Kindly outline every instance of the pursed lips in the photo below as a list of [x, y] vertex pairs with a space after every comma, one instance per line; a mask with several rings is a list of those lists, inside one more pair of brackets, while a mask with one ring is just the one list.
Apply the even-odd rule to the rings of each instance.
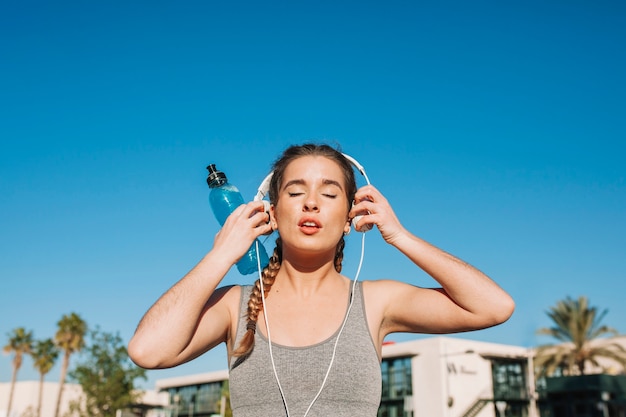
[[298, 224], [298, 226], [304, 231], [310, 233], [314, 232], [321, 228], [321, 225], [317, 220], [309, 218], [303, 218]]

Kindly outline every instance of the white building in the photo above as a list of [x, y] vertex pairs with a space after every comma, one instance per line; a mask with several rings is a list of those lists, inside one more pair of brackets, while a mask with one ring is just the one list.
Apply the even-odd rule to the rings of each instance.
[[[18, 381], [15, 385], [12, 402], [10, 416], [7, 416], [7, 410], [10, 387], [10, 383], [0, 383], [0, 417], [35, 417], [39, 394], [40, 385], [38, 381]], [[54, 417], [59, 384], [55, 382], [44, 382], [44, 385], [42, 394], [41, 417]], [[77, 384], [65, 383], [59, 410], [59, 415], [62, 416], [68, 411], [70, 402], [78, 400], [82, 393], [81, 386]], [[168, 403], [168, 397], [167, 393], [150, 390], [145, 392], [141, 402], [165, 409]], [[162, 417], [164, 413], [160, 413], [156, 410], [147, 414], [147, 416], [158, 417]]]
[[383, 349], [383, 396], [381, 406], [382, 416], [430, 416], [453, 417], [470, 416], [483, 417], [502, 417], [506, 408], [518, 410], [508, 414], [532, 417], [538, 416], [534, 400], [534, 378], [529, 350], [521, 347], [446, 337], [434, 337], [421, 340], [385, 345]]
[[[40, 385], [39, 381], [18, 381], [15, 385], [12, 402], [10, 416], [7, 416], [7, 411], [9, 395], [11, 383], [0, 383], [0, 417], [27, 417], [36, 416], [36, 411], [39, 395]], [[59, 385], [57, 382], [44, 382], [42, 394], [41, 413], [41, 417], [54, 417]], [[69, 403], [78, 399], [82, 391], [79, 385], [67, 383], [64, 385], [62, 398], [59, 411], [61, 416], [69, 410]]]

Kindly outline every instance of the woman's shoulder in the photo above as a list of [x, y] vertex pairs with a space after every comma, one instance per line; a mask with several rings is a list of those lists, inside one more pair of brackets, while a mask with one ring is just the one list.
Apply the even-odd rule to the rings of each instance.
[[415, 287], [412, 285], [401, 281], [390, 279], [380, 279], [376, 280], [366, 280], [361, 283], [365, 291], [371, 292], [382, 291], [382, 292], [389, 291], [394, 291], [404, 289], [408, 287]]
[[241, 298], [245, 291], [247, 287], [252, 287], [245, 285], [227, 285], [229, 286], [218, 287], [212, 296], [213, 302], [217, 303], [221, 303], [223, 302], [232, 308], [238, 309], [241, 302]]
[[386, 279], [380, 279], [378, 280], [368, 280], [362, 281], [362, 292], [367, 306], [371, 308], [377, 306], [383, 308], [389, 298], [390, 293], [395, 291], [397, 281]]
[[364, 297], [370, 305], [377, 304], [387, 305], [389, 303], [393, 303], [397, 300], [399, 296], [408, 294], [409, 293], [416, 294], [422, 292], [421, 288], [401, 281], [390, 279], [380, 279], [376, 280], [367, 280], [362, 283]]

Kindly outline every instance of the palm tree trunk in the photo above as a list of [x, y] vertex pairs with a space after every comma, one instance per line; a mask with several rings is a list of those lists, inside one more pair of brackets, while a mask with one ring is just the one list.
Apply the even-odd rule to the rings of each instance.
[[17, 374], [18, 369], [19, 368], [15, 367], [13, 369], [11, 383], [10, 388], [9, 397], [6, 414], [7, 417], [10, 417], [10, 415], [12, 404], [13, 397]]
[[56, 404], [55, 410], [54, 417], [58, 417], [59, 415], [60, 405], [66, 376], [69, 363], [69, 355], [67, 351], [63, 358], [60, 380], [59, 381], [59, 386]]
[[44, 374], [40, 373], [39, 389], [38, 396], [36, 412], [36, 417], [41, 417], [41, 406], [43, 394], [44, 378]]

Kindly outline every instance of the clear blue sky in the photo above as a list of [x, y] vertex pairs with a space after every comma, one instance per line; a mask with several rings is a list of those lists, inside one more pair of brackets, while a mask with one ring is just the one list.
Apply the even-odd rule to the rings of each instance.
[[[0, 14], [0, 336], [4, 345], [11, 330], [23, 325], [39, 339], [53, 336], [60, 317], [75, 311], [92, 326], [129, 338], [146, 308], [209, 250], [218, 226], [208, 206], [205, 165], [215, 162], [249, 199], [284, 146], [309, 140], [335, 142], [364, 165], [371, 180], [391, 202], [401, 220], [412, 232], [484, 270], [514, 296], [518, 308], [510, 321], [499, 327], [460, 336], [484, 341], [529, 346], [551, 341], [535, 336], [536, 329], [550, 324], [544, 311], [566, 296], [588, 296], [593, 305], [610, 310], [604, 322], [626, 333], [626, 163], [626, 6], [620, 1], [545, 1], [513, 2], [484, 1], [392, 2], [139, 2], [29, 1], [5, 3]], [[394, 278], [428, 287], [435, 283], [370, 232], [361, 279]], [[149, 372], [148, 388], [155, 379], [226, 368], [224, 348], [219, 348], [189, 364], [172, 370]], [[351, 277], [356, 269], [360, 242], [351, 234], [343, 272]], [[10, 381], [11, 357], [0, 355], [0, 382]], [[38, 378], [28, 359], [20, 371], [19, 380]], [[252, 282], [233, 269], [224, 282]], [[56, 382], [60, 373], [57, 365], [46, 378]], [[393, 340], [406, 340], [415, 336], [397, 335]]]

